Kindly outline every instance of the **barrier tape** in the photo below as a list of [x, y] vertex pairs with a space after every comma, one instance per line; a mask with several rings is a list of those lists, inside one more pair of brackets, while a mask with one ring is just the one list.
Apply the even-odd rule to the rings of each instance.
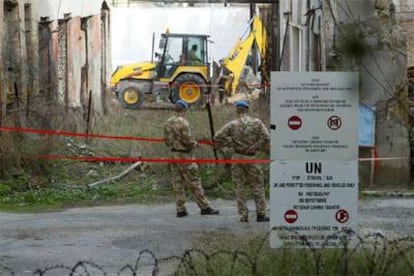
[[[77, 157], [55, 156], [40, 156], [39, 159], [48, 159], [50, 160], [63, 159], [96, 162], [108, 161], [117, 162], [136, 162], [140, 161], [144, 162], [161, 163], [215, 163], [243, 163], [247, 164], [258, 163], [269, 163], [273, 160], [255, 159], [218, 159], [220, 160], [212, 159], [176, 159], [154, 158], [129, 158], [107, 157]], [[0, 131], [7, 131], [23, 133], [27, 133], [45, 135], [54, 135], [75, 137], [107, 139], [126, 140], [152, 142], [164, 142], [164, 138], [149, 138], [141, 137], [123, 136], [91, 134], [72, 132], [44, 130], [26, 128], [6, 127], [0, 127]], [[373, 161], [380, 161], [399, 160], [410, 159], [407, 157], [379, 157], [375, 156], [374, 158], [358, 158], [358, 161], [362, 162]], [[214, 145], [213, 141], [201, 140], [197, 143], [207, 145]]]
[[268, 163], [272, 160], [264, 159], [210, 159], [183, 159], [161, 158], [135, 158], [129, 157], [125, 158], [119, 157], [89, 157], [67, 156], [46, 155], [42, 156], [37, 156], [36, 159], [49, 160], [69, 160], [91, 162], [111, 162], [132, 163], [142, 161], [140, 162], [159, 163], [198, 163], [202, 164], [215, 163], [223, 164], [224, 163], [253, 164]]
[[[270, 163], [274, 160], [266, 159], [183, 159], [161, 158], [147, 158], [135, 157], [137, 158], [129, 157], [89, 157], [69, 156], [47, 155], [37, 156], [36, 159], [49, 160], [68, 160], [90, 162], [109, 162], [132, 163], [136, 162], [161, 163], [182, 163], [217, 164], [265, 164]], [[392, 160], [407, 159], [409, 158], [388, 157], [383, 158], [359, 158], [358, 161], [364, 162], [368, 161], [383, 160]]]
[[[72, 132], [59, 131], [49, 130], [44, 130], [25, 128], [0, 127], [0, 131], [8, 131], [22, 133], [26, 133], [46, 135], [50, 135], [67, 136], [72, 137], [95, 138], [105, 139], [128, 140], [139, 141], [152, 142], [162, 142], [166, 141], [162, 138], [147, 138], [143, 137], [121, 136], [109, 135], [91, 134]], [[212, 145], [214, 144], [214, 142], [205, 140], [198, 141], [199, 144]]]

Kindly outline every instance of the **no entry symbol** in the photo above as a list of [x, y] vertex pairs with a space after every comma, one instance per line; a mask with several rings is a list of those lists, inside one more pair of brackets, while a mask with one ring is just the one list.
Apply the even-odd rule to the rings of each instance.
[[302, 119], [299, 117], [295, 115], [293, 116], [291, 116], [288, 120], [288, 127], [293, 130], [295, 130], [299, 129], [302, 125]]
[[349, 214], [346, 210], [342, 209], [338, 211], [337, 211], [335, 216], [336, 220], [340, 223], [344, 223], [348, 221], [349, 219]]
[[333, 116], [329, 117], [329, 118], [327, 122], [328, 127], [333, 130], [336, 130], [340, 128], [342, 124], [341, 118], [337, 116]]
[[296, 211], [292, 209], [288, 210], [287, 210], [284, 215], [284, 218], [287, 223], [291, 224], [297, 221], [298, 217], [298, 215]]

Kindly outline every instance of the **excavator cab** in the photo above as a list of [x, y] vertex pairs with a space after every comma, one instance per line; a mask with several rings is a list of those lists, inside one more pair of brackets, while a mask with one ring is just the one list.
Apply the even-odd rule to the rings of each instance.
[[191, 104], [195, 104], [200, 105], [204, 103], [204, 97], [208, 92], [207, 85], [209, 81], [208, 44], [207, 40], [209, 36], [205, 35], [179, 34], [164, 33], [161, 37], [160, 42], [160, 51], [163, 53], [159, 55], [160, 59], [157, 66], [157, 79], [162, 83], [168, 83], [170, 88], [170, 100], [174, 102], [179, 99], [183, 100]]
[[193, 70], [203, 70], [204, 68], [208, 69], [207, 42], [208, 36], [204, 35], [174, 34], [164, 33], [160, 40], [160, 50], [162, 51], [161, 58], [158, 65], [158, 78], [169, 79], [175, 75], [175, 73], [180, 66], [189, 66], [194, 67]]

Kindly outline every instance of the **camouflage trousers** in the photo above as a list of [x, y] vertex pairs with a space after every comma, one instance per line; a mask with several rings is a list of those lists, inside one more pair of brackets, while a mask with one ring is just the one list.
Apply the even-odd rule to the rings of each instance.
[[[236, 190], [236, 194], [238, 210], [239, 215], [244, 218], [248, 217], [247, 196], [247, 191], [251, 189], [255, 203], [256, 207], [256, 215], [265, 215], [267, 209], [265, 199], [265, 195], [263, 181], [263, 172], [261, 166], [258, 164], [233, 164], [232, 169], [232, 177]], [[235, 154], [232, 159], [246, 159], [250, 157], [243, 155]]]
[[[197, 163], [171, 163], [170, 167], [172, 179], [172, 184], [176, 197], [176, 208], [177, 212], [181, 212], [186, 210], [185, 203], [185, 188], [189, 189], [193, 196], [196, 203], [200, 209], [205, 209], [209, 207], [209, 203], [204, 194], [204, 190], [202, 186], [201, 181], [199, 174], [199, 169]], [[183, 153], [173, 152], [173, 159], [188, 159], [193, 158], [191, 154]]]

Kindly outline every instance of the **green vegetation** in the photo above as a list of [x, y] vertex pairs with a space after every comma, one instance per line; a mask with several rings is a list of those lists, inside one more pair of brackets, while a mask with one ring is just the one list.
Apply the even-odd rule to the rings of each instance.
[[[39, 156], [51, 155], [65, 157], [125, 157], [168, 158], [170, 154], [164, 143], [142, 141], [61, 136], [3, 132], [0, 137], [0, 209], [5, 210], [30, 210], [63, 208], [69, 206], [107, 204], [129, 202], [156, 201], [167, 196], [173, 197], [169, 176], [168, 165], [163, 163], [147, 163], [143, 166], [130, 172], [125, 176], [116, 181], [97, 186], [95, 189], [88, 189], [89, 184], [116, 176], [127, 170], [131, 163], [113, 162], [93, 162], [71, 161], [64, 159], [47, 160], [39, 159]], [[139, 110], [125, 110], [116, 102], [109, 102], [108, 115], [96, 117], [89, 133], [105, 135], [147, 138], [162, 138], [164, 122], [173, 114], [173, 110], [146, 108]], [[234, 191], [229, 172], [223, 164], [200, 164], [200, 171], [203, 185], [209, 198], [234, 198]], [[19, 122], [29, 128], [58, 130], [83, 133], [86, 127], [81, 124], [77, 128], [74, 122], [80, 115], [74, 114], [65, 115], [58, 113], [62, 110], [54, 105], [51, 111], [53, 116], [42, 116], [36, 113], [29, 115], [30, 121]], [[192, 127], [193, 135], [199, 140], [211, 140], [207, 111], [200, 109], [193, 109], [186, 115]], [[216, 130], [235, 116], [233, 107], [227, 105], [213, 106], [214, 126]], [[259, 100], [252, 104], [251, 113], [269, 124], [269, 110], [265, 100]], [[215, 159], [212, 147], [202, 144], [195, 152], [196, 158]], [[269, 181], [269, 167], [264, 165], [265, 184]], [[258, 158], [269, 158], [267, 154], [261, 154]], [[13, 125], [12, 121], [6, 119], [6, 125]], [[374, 196], [361, 194], [362, 198]], [[268, 184], [265, 190], [268, 196], [269, 190]], [[49, 121], [52, 117], [55, 121]]]
[[[68, 160], [63, 158], [48, 160], [39, 159], [39, 156], [84, 157], [121, 157], [168, 158], [170, 154], [164, 143], [130, 140], [90, 138], [8, 132], [0, 136], [0, 153], [2, 168], [0, 172], [0, 210], [31, 210], [64, 208], [70, 206], [78, 206], [132, 202], [136, 203], [156, 201], [168, 197], [173, 198], [169, 176], [168, 163], [147, 163], [143, 166], [133, 170], [120, 179], [97, 186], [93, 189], [88, 188], [91, 183], [115, 177], [128, 169], [133, 163], [104, 161], [100, 162], [87, 162]], [[121, 136], [145, 138], [162, 138], [164, 122], [174, 113], [171, 109], [158, 109], [150, 108], [138, 110], [127, 110], [120, 107], [118, 102], [114, 102], [105, 116], [94, 118], [92, 128], [89, 133], [114, 136]], [[229, 173], [224, 171], [224, 165], [201, 164], [200, 169], [203, 185], [209, 198], [234, 198], [234, 192]], [[57, 130], [83, 133], [85, 126], [73, 123], [78, 115], [74, 114], [68, 116], [74, 120], [63, 120], [63, 115], [58, 113], [59, 109], [54, 107], [54, 116], [48, 117], [33, 114], [28, 117], [32, 120], [24, 123], [28, 128]], [[211, 140], [207, 111], [203, 109], [192, 109], [188, 114], [187, 118], [190, 122], [193, 134], [198, 140]], [[233, 106], [213, 106], [213, 115], [216, 130], [235, 116]], [[195, 152], [196, 158], [215, 159], [212, 147], [203, 144]], [[268, 108], [252, 108], [252, 114], [268, 121]], [[55, 122], [47, 121], [51, 118], [57, 118]]]
[[216, 233], [200, 239], [202, 241], [182, 256], [176, 275], [310, 275], [413, 275], [414, 254], [411, 242], [407, 240], [389, 241], [379, 238], [360, 240], [352, 234], [350, 237], [358, 240], [357, 244], [347, 246], [343, 248], [329, 249], [321, 249], [305, 248], [301, 249], [285, 248], [273, 249], [269, 248], [269, 241], [267, 237], [236, 237]]
[[[141, 183], [124, 183], [121, 185], [108, 184], [101, 187], [85, 189], [73, 187], [59, 187], [37, 188], [25, 191], [15, 192], [11, 192], [0, 194], [0, 210], [26, 211], [32, 211], [51, 210], [69, 207], [80, 206], [90, 206], [111, 204], [140, 203], [146, 203], [148, 204], [162, 200], [171, 200], [171, 191], [159, 189], [152, 178], [146, 181]], [[1, 186], [9, 187], [6, 184]]]

